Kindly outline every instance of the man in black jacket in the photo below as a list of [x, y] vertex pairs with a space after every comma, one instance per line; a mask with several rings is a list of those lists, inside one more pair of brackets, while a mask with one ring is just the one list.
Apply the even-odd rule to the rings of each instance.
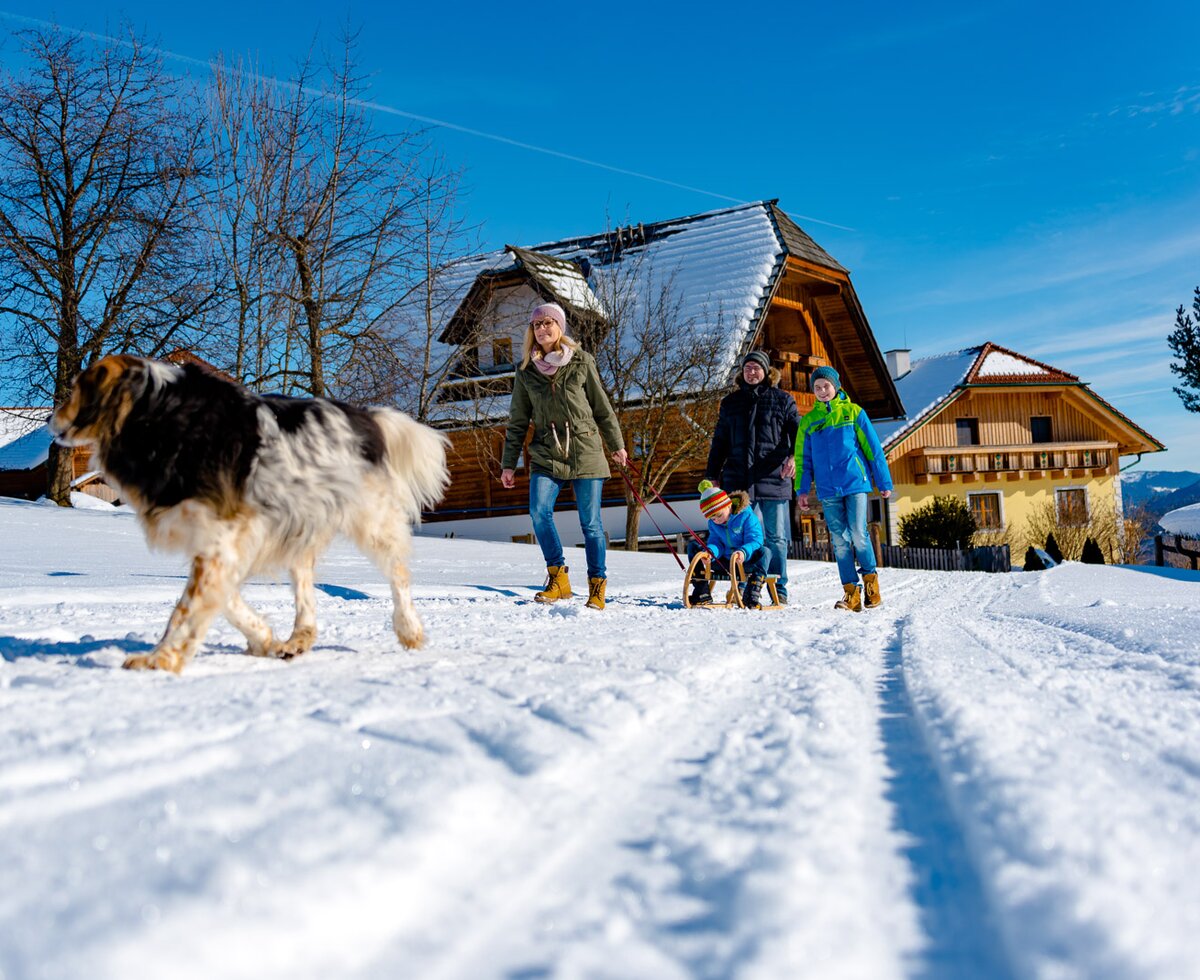
[[790, 512], [795, 471], [794, 448], [800, 417], [794, 398], [777, 386], [781, 374], [771, 366], [767, 353], [755, 349], [744, 358], [736, 390], [722, 400], [706, 469], [706, 478], [728, 491], [742, 490], [747, 492], [762, 521], [768, 558], [767, 573], [777, 575], [777, 589], [782, 602], [787, 598], [787, 549], [790, 538]]

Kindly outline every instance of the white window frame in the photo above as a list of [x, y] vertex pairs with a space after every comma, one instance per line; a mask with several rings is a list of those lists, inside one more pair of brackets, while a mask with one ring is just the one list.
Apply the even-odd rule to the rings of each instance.
[[1082, 491], [1084, 504], [1084, 520], [1078, 524], [1063, 526], [1085, 527], [1091, 523], [1091, 503], [1087, 485], [1069, 485], [1054, 487], [1055, 499], [1055, 514], [1056, 522], [1060, 521], [1062, 512], [1059, 503], [1059, 493], [1069, 491]]
[[970, 497], [985, 495], [995, 495], [998, 499], [998, 510], [1000, 522], [999, 526], [994, 528], [985, 528], [981, 527], [979, 531], [1003, 531], [1007, 530], [1007, 521], [1005, 505], [1005, 495], [1001, 492], [997, 490], [967, 491], [967, 498], [968, 509], [971, 505]]

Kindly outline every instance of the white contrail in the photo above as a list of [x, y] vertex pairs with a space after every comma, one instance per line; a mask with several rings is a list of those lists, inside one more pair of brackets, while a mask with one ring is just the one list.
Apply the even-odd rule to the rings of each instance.
[[[401, 109], [381, 103], [365, 100], [353, 99], [347, 101], [361, 108], [412, 120], [428, 125], [446, 129], [619, 174], [738, 204], [749, 204], [745, 200], [578, 156]], [[35, 26], [55, 28], [92, 40], [131, 46], [131, 41], [0, 10], [0, 18]], [[211, 70], [218, 68], [214, 62], [147, 45], [143, 48], [164, 58]], [[812, 216], [793, 215], [805, 221], [851, 232], [855, 229]], [[255, 75], [274, 85], [294, 85], [270, 77]], [[325, 93], [305, 88], [306, 93], [320, 96]], [[236, 69], [224, 69], [240, 75], [250, 74]]]

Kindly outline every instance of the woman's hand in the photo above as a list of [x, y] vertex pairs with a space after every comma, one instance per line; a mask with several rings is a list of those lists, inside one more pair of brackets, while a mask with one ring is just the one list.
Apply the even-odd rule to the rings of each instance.
[[503, 469], [500, 476], [500, 481], [503, 487], [507, 489], [512, 489], [515, 485], [515, 471], [512, 469]]
[[794, 479], [796, 470], [794, 457], [789, 457], [782, 466], [781, 471], [781, 476], [790, 479]]
[[740, 549], [734, 551], [730, 556], [730, 562], [745, 562], [745, 553]]
[[626, 450], [623, 448], [613, 453], [611, 457], [616, 464], [624, 468], [628, 465], [628, 455]]

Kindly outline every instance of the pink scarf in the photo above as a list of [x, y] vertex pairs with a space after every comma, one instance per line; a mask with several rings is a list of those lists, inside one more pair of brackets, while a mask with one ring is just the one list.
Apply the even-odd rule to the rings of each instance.
[[554, 375], [559, 368], [565, 366], [571, 358], [575, 349], [565, 346], [559, 350], [542, 355], [534, 354], [533, 362], [539, 371], [548, 377]]

